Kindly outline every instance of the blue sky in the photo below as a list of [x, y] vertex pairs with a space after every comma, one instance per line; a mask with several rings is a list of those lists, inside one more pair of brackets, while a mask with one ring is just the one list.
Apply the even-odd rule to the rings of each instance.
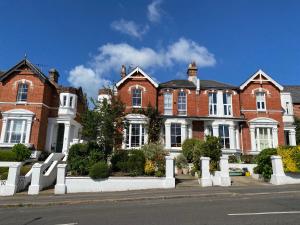
[[117, 81], [121, 65], [141, 66], [146, 72], [161, 82], [173, 79], [180, 79], [185, 78], [187, 64], [194, 59], [199, 67], [199, 78], [204, 79], [213, 79], [239, 85], [258, 69], [262, 69], [280, 83], [285, 84], [300, 84], [300, 1], [262, 0], [243, 0], [237, 1], [212, 0], [202, 1], [151, 0], [136, 0], [84, 1], [60, 0], [36, 1], [30, 0], [24, 1], [2, 0], [0, 4], [1, 11], [0, 28], [0, 70], [6, 70], [23, 58], [25, 53], [34, 64], [39, 64], [45, 73], [52, 67], [57, 68], [61, 75], [60, 80], [62, 84], [67, 85], [83, 86], [89, 95], [96, 95], [97, 90], [101, 85]]

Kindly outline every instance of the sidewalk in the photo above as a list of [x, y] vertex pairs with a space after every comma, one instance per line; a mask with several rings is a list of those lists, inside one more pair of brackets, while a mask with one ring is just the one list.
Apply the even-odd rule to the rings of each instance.
[[0, 197], [0, 208], [13, 207], [32, 207], [56, 205], [90, 204], [91, 203], [116, 202], [123, 201], [134, 201], [162, 199], [189, 198], [198, 198], [221, 197], [236, 197], [241, 196], [264, 195], [268, 195], [276, 193], [300, 193], [300, 185], [295, 185], [273, 186], [270, 185], [266, 186], [236, 187], [233, 186], [229, 187], [212, 187], [206, 188], [196, 187], [198, 188], [190, 187], [184, 187], [173, 189], [164, 189], [146, 190], [136, 191], [114, 192], [90, 193], [84, 193], [60, 195], [53, 195], [53, 190], [43, 191], [40, 195], [32, 196], [27, 195], [27, 192], [19, 193], [12, 197]]

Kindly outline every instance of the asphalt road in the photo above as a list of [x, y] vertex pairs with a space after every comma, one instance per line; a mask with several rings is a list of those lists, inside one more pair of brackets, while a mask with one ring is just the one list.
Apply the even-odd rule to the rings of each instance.
[[264, 194], [259, 192], [248, 195], [226, 196], [221, 195], [202, 197], [159, 200], [150, 200], [122, 202], [101, 202], [94, 204], [65, 205], [38, 207], [0, 208], [0, 225], [50, 225], [90, 225], [94, 224], [101, 225], [142, 225], [146, 224], [153, 225], [195, 225], [199, 224], [228, 225], [248, 225], [257, 224], [262, 225], [267, 224], [278, 225], [296, 225], [300, 224], [300, 191], [282, 191], [270, 194]]

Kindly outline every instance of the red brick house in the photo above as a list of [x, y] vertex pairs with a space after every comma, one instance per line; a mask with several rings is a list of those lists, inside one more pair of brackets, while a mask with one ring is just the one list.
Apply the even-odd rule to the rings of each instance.
[[[196, 63], [191, 63], [187, 71], [187, 80], [173, 80], [159, 84], [141, 69], [137, 67], [127, 75], [124, 65], [121, 72], [121, 80], [116, 84], [117, 93], [126, 105], [126, 119], [129, 124], [128, 129], [124, 131], [123, 149], [138, 148], [147, 142], [146, 116], [134, 113], [134, 109], [146, 108], [150, 104], [158, 109], [164, 121], [164, 125], [161, 130], [161, 138], [165, 148], [175, 155], [180, 152], [183, 141], [188, 138], [195, 138], [204, 139], [206, 135], [220, 136], [224, 154], [257, 154], [264, 148], [287, 144], [295, 145], [295, 131], [293, 113], [293, 104], [291, 94], [262, 70], [259, 70], [240, 86], [236, 86], [212, 80], [206, 80], [198, 79]], [[99, 99], [105, 97], [100, 95]]]
[[80, 120], [80, 114], [86, 109], [86, 101], [81, 88], [65, 87], [58, 84], [59, 74], [55, 69], [49, 70], [49, 76], [44, 75], [38, 67], [34, 65], [27, 59], [24, 59], [7, 71], [0, 74], [0, 111], [1, 115], [0, 122], [0, 148], [8, 148], [17, 143], [23, 143], [34, 150], [35, 155], [44, 150], [50, 152], [66, 152], [71, 141], [75, 138], [79, 138], [81, 129]]

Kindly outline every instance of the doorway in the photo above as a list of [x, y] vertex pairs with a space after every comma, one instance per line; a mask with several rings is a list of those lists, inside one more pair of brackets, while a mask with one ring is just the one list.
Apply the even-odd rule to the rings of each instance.
[[62, 152], [64, 137], [64, 131], [65, 127], [64, 124], [60, 124], [62, 123], [58, 124], [57, 136], [56, 147], [56, 153], [60, 153]]

